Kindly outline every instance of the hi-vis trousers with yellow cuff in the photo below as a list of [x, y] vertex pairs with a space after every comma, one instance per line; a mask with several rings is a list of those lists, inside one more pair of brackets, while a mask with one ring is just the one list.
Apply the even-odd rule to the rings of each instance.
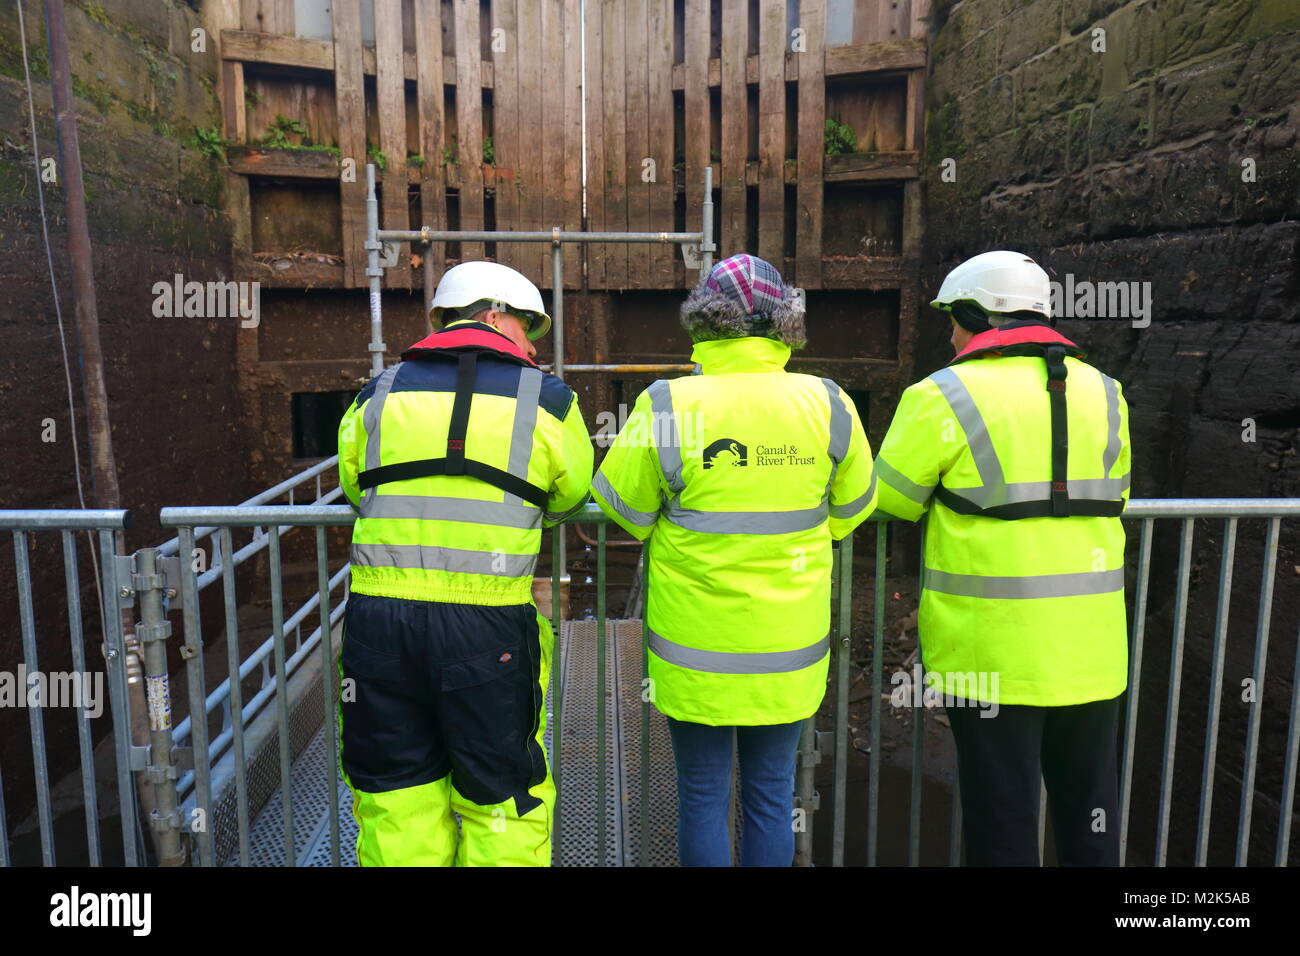
[[552, 630], [532, 604], [497, 607], [406, 600], [352, 593], [348, 599], [340, 664], [341, 761], [344, 778], [353, 793], [353, 813], [358, 824], [357, 859], [360, 866], [549, 866], [555, 790], [543, 743]]

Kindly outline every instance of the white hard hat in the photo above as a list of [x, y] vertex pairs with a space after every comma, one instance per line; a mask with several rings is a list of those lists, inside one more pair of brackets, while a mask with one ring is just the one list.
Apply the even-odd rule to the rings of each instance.
[[1006, 313], [1026, 310], [1040, 313], [1050, 319], [1050, 281], [1046, 272], [1028, 256], [1014, 251], [991, 251], [972, 257], [959, 265], [947, 274], [936, 298], [930, 303], [933, 307], [947, 310], [957, 301], [974, 301], [988, 313]]
[[529, 322], [527, 337], [535, 340], [546, 334], [552, 323], [550, 316], [546, 313], [540, 291], [529, 279], [516, 270], [500, 263], [484, 261], [471, 261], [459, 264], [445, 272], [439, 283], [430, 308], [430, 316], [437, 325], [441, 326], [444, 310], [463, 308], [484, 300], [491, 302], [494, 308], [518, 314]]

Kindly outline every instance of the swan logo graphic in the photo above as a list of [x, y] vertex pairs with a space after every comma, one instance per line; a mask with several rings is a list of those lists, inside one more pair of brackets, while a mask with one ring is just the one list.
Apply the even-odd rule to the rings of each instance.
[[741, 467], [747, 465], [747, 446], [732, 439], [722, 438], [713, 442], [703, 452], [703, 469], [709, 469], [716, 466], [732, 466]]

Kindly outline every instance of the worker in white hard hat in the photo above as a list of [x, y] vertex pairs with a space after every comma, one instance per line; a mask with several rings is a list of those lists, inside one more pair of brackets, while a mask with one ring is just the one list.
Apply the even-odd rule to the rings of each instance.
[[534, 605], [531, 588], [543, 527], [556, 525], [585, 504], [592, 475], [593, 449], [573, 390], [535, 365], [533, 341], [552, 324], [536, 286], [514, 269], [491, 262], [467, 262], [448, 270], [438, 286], [430, 316], [442, 328], [406, 350], [401, 360], [366, 385], [344, 417], [339, 432], [340, 486], [359, 515], [353, 527], [350, 588], [340, 666], [343, 679], [341, 766], [354, 795], [360, 865], [547, 865], [550, 861], [555, 789], [543, 744], [552, 631]]
[[1116, 740], [1120, 697], [1127, 685], [1127, 622], [1124, 594], [1124, 531], [1119, 517], [1129, 497], [1130, 455], [1127, 408], [1120, 383], [1086, 362], [1081, 348], [1051, 327], [1049, 276], [1022, 252], [996, 251], [976, 256], [950, 271], [932, 305], [950, 314], [955, 357], [949, 365], [905, 390], [878, 455], [879, 511], [912, 522], [928, 514], [918, 632], [927, 684], [943, 697], [956, 743], [967, 865], [1037, 865], [1040, 780], [1046, 785], [1058, 861], [1064, 865], [1118, 865], [1119, 826]]

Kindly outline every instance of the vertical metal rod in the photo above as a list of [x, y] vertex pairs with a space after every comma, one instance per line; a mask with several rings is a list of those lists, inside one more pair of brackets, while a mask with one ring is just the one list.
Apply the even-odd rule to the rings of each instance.
[[1171, 655], [1170, 679], [1166, 713], [1165, 741], [1161, 777], [1160, 799], [1157, 826], [1156, 866], [1164, 866], [1166, 862], [1177, 729], [1177, 717], [1181, 687], [1181, 670], [1187, 612], [1190, 568], [1195, 519], [1184, 519], [1182, 523], [1173, 640]]
[[643, 614], [642, 621], [640, 707], [638, 825], [639, 829], [637, 866], [650, 866], [649, 829], [650, 700], [654, 697], [654, 687], [649, 676], [648, 668], [649, 652], [648, 638], [649, 588], [651, 559], [649, 551], [654, 547], [653, 536], [644, 546], [645, 572], [642, 583]]
[[[49, 682], [43, 681], [39, 666], [35, 633], [31, 575], [26, 532], [16, 530], [12, 532], [15, 556], [21, 636], [26, 677], [18, 692], [24, 695], [31, 730], [41, 848], [44, 867], [55, 866], [51, 796], [43, 717], [44, 708], [50, 703], [46, 698]], [[36, 680], [37, 702], [31, 705], [32, 680]]]
[[608, 794], [608, 783], [606, 775], [607, 732], [606, 719], [606, 659], [607, 625], [606, 589], [607, 523], [603, 521], [597, 524], [597, 615], [596, 714], [597, 748], [596, 769], [598, 781], [597, 812], [598, 865], [603, 866], [607, 865], [606, 803]]
[[329, 761], [328, 794], [330, 829], [330, 850], [331, 866], [338, 867], [340, 863], [338, 732], [339, 715], [335, 699], [335, 688], [338, 675], [333, 646], [330, 601], [326, 528], [318, 524], [315, 531], [318, 597], [318, 610], [321, 637], [323, 702], [325, 710], [323, 727], [326, 731]]
[[877, 865], [880, 776], [880, 734], [884, 631], [887, 523], [879, 522], [876, 531], [876, 547], [873, 638], [870, 710], [868, 815], [867, 866]]
[[[565, 339], [565, 322], [563, 293], [564, 271], [564, 248], [562, 243], [557, 241], [552, 243], [552, 286], [553, 290], [552, 323], [554, 357], [553, 374], [558, 378], [564, 380]], [[556, 532], [558, 539], [558, 564], [562, 571], [567, 567], [566, 531], [563, 525], [556, 525]], [[558, 641], [559, 631], [557, 626], [555, 634]], [[561, 227], [555, 227], [555, 232], [559, 232]]]
[[[164, 611], [159, 556], [157, 548], [144, 548], [134, 555], [136, 590], [141, 620], [136, 629], [143, 650], [151, 748], [150, 768], [156, 807], [156, 845], [160, 866], [181, 866], [186, 858], [179, 838], [182, 822], [177, 803], [176, 772], [174, 756], [170, 682], [165, 641], [171, 630]], [[196, 715], [191, 722], [192, 731], [199, 726], [203, 717]]]
[[551, 672], [550, 680], [552, 699], [552, 773], [556, 792], [554, 816], [554, 839], [558, 843], [561, 832], [561, 805], [562, 729], [563, 684], [564, 672], [562, 632], [561, 583], [563, 524], [557, 524], [552, 530], [552, 568], [551, 623], [552, 627]]
[[376, 175], [374, 163], [366, 163], [367, 194], [366, 206], [367, 224], [367, 270], [371, 324], [371, 340], [368, 347], [371, 354], [371, 376], [378, 376], [383, 371], [386, 346], [383, 340], [382, 317], [382, 281], [383, 271], [380, 265], [380, 252], [382, 245], [378, 240], [379, 216], [375, 179]]
[[99, 531], [100, 568], [105, 606], [101, 610], [106, 674], [109, 687], [112, 712], [116, 770], [125, 866], [133, 867], [139, 866], [139, 848], [136, 836], [138, 806], [131, 774], [130, 750], [133, 740], [128, 707], [127, 660], [122, 631], [122, 616], [119, 610], [120, 585], [117, 579], [116, 536], [113, 531], [103, 530]]
[[[431, 304], [435, 295], [439, 271], [431, 260], [431, 256], [434, 246], [433, 242], [424, 242], [423, 247], [423, 302], [421, 315], [429, 331], [432, 332], [432, 324], [429, 317]], [[319, 498], [319, 475], [317, 479]]]
[[[89, 861], [92, 867], [98, 867], [102, 864], [92, 739], [84, 695], [77, 719], [77, 726]], [[86, 668], [79, 579], [77, 568], [76, 538], [73, 532], [65, 529], [61, 532], [63, 551], [72, 663], [80, 679], [88, 682], [91, 676]]]
[[293, 810], [291, 798], [291, 767], [292, 763], [288, 695], [288, 677], [286, 669], [280, 538], [279, 523], [271, 523], [270, 528], [269, 553], [277, 712], [278, 720], [281, 791], [281, 806], [286, 867], [296, 866], [293, 825]]
[[1208, 706], [1202, 785], [1195, 856], [1195, 866], [1206, 866], [1207, 859], [1220, 715], [1224, 662], [1231, 593], [1237, 526], [1237, 518], [1230, 518], [1225, 520], [1225, 531], [1221, 563], [1213, 656]]
[[230, 726], [232, 730], [235, 767], [238, 837], [241, 868], [250, 866], [250, 828], [243, 711], [243, 694], [240, 667], [239, 631], [237, 614], [235, 569], [231, 528], [222, 526], [219, 531], [219, 544], [222, 573], [228, 672]]
[[206, 708], [206, 684], [199, 596], [193, 560], [195, 547], [193, 527], [182, 527], [178, 530], [182, 601], [182, 612], [185, 639], [184, 654], [186, 662], [191, 721], [190, 741], [194, 760], [195, 808], [201, 811], [202, 826], [198, 833], [198, 861], [201, 866], [216, 866], [212, 827], [215, 808], [212, 799], [208, 716]]
[[851, 613], [853, 553], [853, 533], [841, 539], [833, 569], [835, 589], [833, 588], [836, 660], [835, 745], [833, 771], [832, 867], [844, 866], [845, 846], [845, 822], [847, 803], [847, 775], [849, 723], [849, 705], [852, 623]]
[[1293, 689], [1288, 726], [1287, 748], [1280, 805], [1279, 831], [1274, 866], [1286, 866], [1289, 851], [1292, 811], [1297, 775], [1297, 765], [1300, 761], [1300, 632], [1297, 632], [1296, 658], [1292, 674]]
[[1256, 773], [1256, 764], [1270, 627], [1281, 518], [1275, 517], [1269, 521], [1266, 538], [1266, 552], [1260, 590], [1255, 652], [1251, 675], [1255, 683], [1255, 699], [1250, 708], [1248, 716], [1246, 751], [1243, 764], [1242, 796], [1238, 827], [1235, 866], [1246, 866], [1247, 862]]
[[711, 271], [713, 264], [713, 253], [715, 249], [713, 238], [713, 169], [711, 164], [704, 169], [704, 196], [702, 210], [702, 239], [700, 249], [701, 275], [706, 275]]
[[[913, 706], [912, 769], [910, 803], [909, 828], [908, 866], [919, 866], [920, 827], [922, 792], [922, 779], [924, 758], [925, 694], [926, 685], [924, 665], [921, 659], [920, 635], [918, 630], [918, 659], [916, 665], [918, 684], [916, 691], [919, 695], [921, 703]], [[926, 523], [923, 517], [921, 521], [921, 558], [918, 572], [919, 596], [924, 588]]]
[[1141, 526], [1138, 564], [1135, 591], [1130, 662], [1124, 727], [1120, 805], [1120, 865], [1123, 866], [1126, 858], [1136, 726], [1138, 710], [1143, 644], [1145, 628], [1153, 527], [1154, 519], [1144, 519]]

